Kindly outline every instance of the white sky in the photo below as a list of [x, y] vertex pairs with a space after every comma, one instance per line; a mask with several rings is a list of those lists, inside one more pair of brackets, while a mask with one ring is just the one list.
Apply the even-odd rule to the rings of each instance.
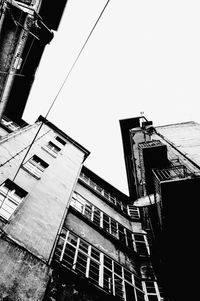
[[[91, 153], [85, 164], [89, 168], [122, 191], [128, 193], [119, 120], [138, 116], [143, 111], [146, 118], [153, 121], [154, 125], [161, 125], [192, 120], [200, 122], [200, 26], [200, 2], [196, 0], [185, 1], [177, 0], [164, 1], [160, 0], [111, 0], [108, 6], [62, 91], [48, 119], [74, 139], [88, 149]], [[45, 115], [64, 79], [107, 0], [69, 0], [60, 26], [52, 42], [47, 46], [41, 61], [23, 118], [30, 123], [34, 123], [39, 115]]]

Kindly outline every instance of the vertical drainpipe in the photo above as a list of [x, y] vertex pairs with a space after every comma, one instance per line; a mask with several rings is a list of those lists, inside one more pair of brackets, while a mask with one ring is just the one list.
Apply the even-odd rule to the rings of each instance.
[[0, 32], [1, 34], [2, 26], [4, 21], [6, 9], [6, 4], [4, 0], [2, 0], [0, 6], [0, 14], [1, 12], [0, 19]]
[[[4, 0], [1, 0], [0, 7], [0, 34], [1, 36], [2, 27], [4, 22], [6, 11], [6, 6], [7, 8], [6, 3]], [[3, 110], [1, 108], [1, 98], [0, 100], [0, 121], [3, 113]], [[1, 75], [0, 73], [0, 77], [1, 79]]]
[[28, 37], [29, 31], [32, 25], [34, 20], [32, 19], [34, 18], [29, 15], [27, 15], [25, 20], [24, 23], [24, 27], [21, 31], [20, 35], [15, 52], [12, 59], [8, 73], [8, 74], [4, 88], [0, 101], [0, 120], [2, 116], [7, 103], [12, 86], [14, 79], [16, 75], [16, 70], [18, 69], [18, 65], [20, 61], [21, 55], [25, 46]]

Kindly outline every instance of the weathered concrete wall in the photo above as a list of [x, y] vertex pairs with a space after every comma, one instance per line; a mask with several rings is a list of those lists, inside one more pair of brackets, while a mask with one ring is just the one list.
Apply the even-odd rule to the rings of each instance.
[[[184, 122], [186, 123], [172, 124], [173, 125], [160, 126], [156, 128], [156, 131], [163, 136], [170, 142], [175, 145], [175, 147], [194, 162], [199, 166], [200, 166], [200, 124], [193, 122]], [[200, 171], [196, 168], [190, 163], [174, 149], [172, 148], [168, 148], [169, 154], [172, 158], [179, 158], [180, 164], [183, 163], [187, 165], [195, 171], [197, 172]], [[162, 139], [159, 135], [153, 135], [156, 137], [162, 141]], [[162, 142], [166, 144], [166, 140]]]
[[[48, 153], [41, 148], [49, 141], [55, 139], [56, 133], [44, 124], [39, 137], [46, 133], [43, 137], [35, 142], [27, 157], [27, 161], [35, 153], [50, 165], [45, 171], [40, 180], [37, 180], [24, 170], [20, 170], [14, 182], [29, 193], [12, 216], [4, 229], [8, 236], [37, 256], [42, 258], [48, 260], [66, 207], [69, 199], [81, 165], [83, 160], [84, 154], [80, 149], [70, 143], [64, 147], [55, 159]], [[30, 142], [36, 130], [31, 128], [31, 130], [15, 137], [4, 143], [0, 144], [0, 162], [4, 162], [18, 152]], [[24, 151], [6, 164], [1, 167], [0, 178], [1, 183], [8, 177], [12, 180], [26, 151]]]
[[0, 239], [0, 300], [11, 301], [37, 301], [42, 300], [48, 282], [49, 276], [49, 268], [43, 263], [25, 251], [7, 241]]
[[103, 235], [91, 227], [79, 218], [72, 213], [68, 213], [66, 222], [65, 224], [68, 229], [74, 232], [79, 236], [85, 239], [90, 243], [96, 247], [98, 249], [104, 253], [107, 254], [113, 258], [113, 259], [126, 266], [133, 271], [135, 271], [134, 268], [135, 265], [133, 261], [123, 252], [116, 246], [118, 245], [113, 243]]

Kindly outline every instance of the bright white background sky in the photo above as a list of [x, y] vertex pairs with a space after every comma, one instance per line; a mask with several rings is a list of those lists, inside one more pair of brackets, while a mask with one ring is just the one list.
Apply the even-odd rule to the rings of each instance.
[[[167, 0], [111, 0], [66, 84], [59, 96], [48, 119], [89, 150], [91, 153], [85, 164], [89, 168], [122, 191], [128, 193], [119, 120], [139, 116], [142, 110], [148, 120], [153, 120], [154, 125], [161, 125], [192, 120], [200, 122], [200, 20], [199, 16], [200, 6], [199, 0]], [[34, 123], [39, 115], [45, 115], [50, 104], [53, 100], [97, 18], [107, 0], [69, 0], [59, 28], [52, 42], [47, 46], [40, 64], [23, 118], [30, 123]]]

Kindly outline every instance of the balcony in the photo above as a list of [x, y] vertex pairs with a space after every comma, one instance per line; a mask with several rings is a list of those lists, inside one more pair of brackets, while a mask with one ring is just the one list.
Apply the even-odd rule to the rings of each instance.
[[183, 165], [177, 165], [179, 166], [174, 166], [169, 168], [159, 169], [153, 169], [153, 173], [156, 179], [160, 182], [166, 181], [170, 181], [182, 179], [186, 178], [188, 175], [188, 173], [186, 167]]

